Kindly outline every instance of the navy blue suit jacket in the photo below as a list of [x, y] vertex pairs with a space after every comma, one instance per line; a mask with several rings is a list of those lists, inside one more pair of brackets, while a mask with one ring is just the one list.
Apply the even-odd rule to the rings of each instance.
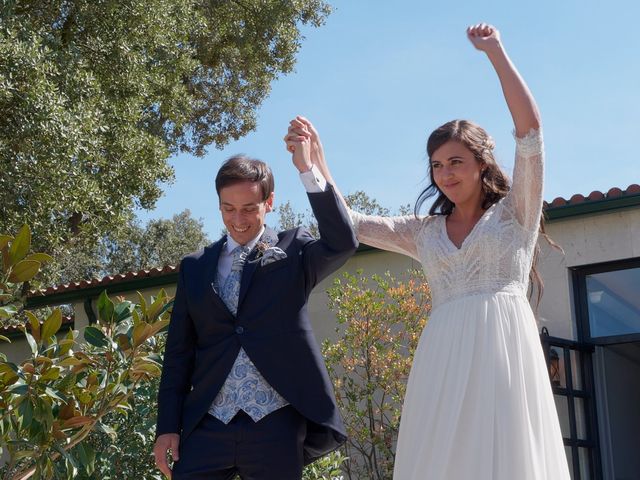
[[231, 314], [215, 290], [218, 259], [226, 237], [198, 252], [185, 257], [181, 263], [175, 300], [168, 335], [158, 399], [157, 436], [166, 433], [180, 433], [182, 441], [190, 434], [206, 413], [226, 379], [241, 347], [270, 385], [307, 419], [307, 436], [304, 444], [305, 464], [337, 448], [346, 440], [346, 434], [320, 350], [313, 334], [307, 310], [307, 301], [311, 291], [317, 283], [344, 264], [358, 246], [347, 213], [330, 184], [325, 192], [308, 194], [320, 231], [320, 239], [314, 239], [303, 227], [278, 233], [268, 228], [262, 238], [286, 252], [287, 258], [264, 265], [252, 261], [257, 254], [254, 248], [243, 270], [237, 316]]

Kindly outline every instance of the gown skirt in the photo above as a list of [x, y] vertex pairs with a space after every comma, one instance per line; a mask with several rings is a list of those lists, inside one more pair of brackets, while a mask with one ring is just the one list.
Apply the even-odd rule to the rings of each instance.
[[533, 313], [526, 297], [520, 293], [499, 292], [488, 294], [474, 294], [451, 300], [434, 308], [419, 341], [408, 382], [401, 420], [393, 480], [569, 480], [568, 466], [546, 365]]

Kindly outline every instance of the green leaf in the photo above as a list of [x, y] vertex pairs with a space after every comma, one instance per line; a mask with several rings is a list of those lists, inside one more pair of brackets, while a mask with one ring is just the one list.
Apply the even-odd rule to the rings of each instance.
[[139, 292], [136, 292], [138, 296], [139, 300], [140, 309], [141, 309], [143, 315], [146, 315], [147, 308], [147, 304], [145, 299], [143, 295]]
[[41, 330], [41, 336], [43, 341], [47, 341], [54, 335], [58, 332], [61, 326], [62, 322], [62, 313], [60, 309], [55, 309], [47, 319], [44, 323]]
[[94, 326], [87, 326], [84, 331], [84, 337], [87, 342], [92, 345], [98, 347], [104, 347], [109, 344], [109, 340], [103, 332], [98, 328]]
[[166, 296], [158, 295], [154, 302], [147, 308], [146, 316], [149, 322], [153, 322], [157, 317], [166, 311], [167, 305], [165, 302]]
[[31, 404], [31, 400], [27, 398], [24, 402], [22, 402], [18, 408], [18, 413], [19, 411], [21, 417], [20, 422], [23, 428], [31, 424], [31, 420], [33, 419], [33, 405]]
[[40, 343], [41, 337], [41, 326], [38, 318], [30, 311], [24, 311], [25, 315], [26, 315], [28, 320], [31, 327], [31, 333], [36, 341]]
[[6, 305], [2, 307], [0, 307], [0, 318], [10, 318], [16, 315], [18, 311], [15, 305]]
[[115, 319], [116, 323], [119, 323], [131, 318], [131, 313], [133, 308], [133, 304], [128, 301], [124, 301], [115, 305], [114, 311]]
[[41, 263], [48, 263], [53, 261], [54, 259], [50, 255], [43, 253], [35, 253], [29, 255], [24, 259], [26, 260], [30, 260], [37, 261]]
[[12, 457], [15, 461], [25, 458], [29, 458], [27, 457], [33, 458], [36, 453], [35, 451], [29, 450], [22, 450], [13, 454]]
[[79, 365], [85, 363], [84, 361], [73, 356], [70, 356], [63, 359], [57, 363], [58, 366], [65, 367]]
[[30, 333], [26, 332], [25, 331], [25, 335], [27, 339], [29, 345], [34, 356], [37, 355], [38, 351], [38, 345], [34, 338]]
[[115, 440], [117, 437], [117, 432], [111, 427], [101, 422], [98, 422], [97, 427], [97, 428], [105, 433]]
[[62, 402], [66, 402], [66, 398], [63, 398], [60, 394], [49, 387], [45, 387], [45, 392], [49, 397], [54, 398]]
[[75, 342], [74, 331], [70, 329], [66, 335], [64, 339], [59, 342], [59, 353], [58, 351], [59, 356], [63, 356], [67, 354], [74, 344]]
[[7, 337], [3, 335], [0, 335], [0, 340], [10, 343], [12, 343], [10, 339]]
[[22, 260], [13, 266], [13, 267], [9, 276], [8, 280], [13, 283], [21, 283], [29, 281], [39, 272], [41, 263], [33, 260]]
[[151, 335], [152, 327], [149, 323], [142, 322], [135, 326], [132, 334], [133, 346], [136, 347], [144, 343]]
[[84, 466], [87, 475], [91, 476], [95, 469], [95, 463], [96, 453], [94, 449], [86, 442], [82, 442], [77, 445], [76, 449], [78, 456], [79, 461], [80, 459], [80, 464]]
[[49, 369], [41, 376], [41, 380], [56, 380], [59, 378], [60, 374], [60, 369], [54, 367]]
[[20, 384], [9, 387], [8, 391], [12, 394], [22, 396], [27, 394], [29, 390], [29, 386], [25, 384]]
[[114, 303], [110, 300], [105, 289], [100, 295], [97, 303], [98, 315], [101, 322], [107, 323], [111, 323], [114, 313]]
[[0, 250], [4, 249], [13, 239], [13, 237], [8, 235], [3, 234], [1, 235], [0, 236]]
[[75, 478], [78, 472], [76, 460], [73, 457], [64, 447], [57, 443], [54, 443], [53, 448], [60, 453], [62, 457], [66, 459], [65, 466], [66, 464], [68, 478]]
[[27, 225], [23, 225], [11, 244], [9, 251], [9, 267], [14, 265], [25, 257], [30, 249], [31, 241], [31, 235], [29, 227]]

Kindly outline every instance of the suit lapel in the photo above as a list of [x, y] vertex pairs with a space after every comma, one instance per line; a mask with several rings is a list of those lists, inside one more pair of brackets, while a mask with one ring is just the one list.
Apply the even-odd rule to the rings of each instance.
[[219, 258], [222, 250], [226, 242], [226, 236], [223, 236], [222, 238], [210, 246], [207, 255], [207, 260], [205, 264], [205, 270], [204, 275], [208, 286], [208, 290], [216, 305], [231, 316], [233, 316], [219, 295], [221, 286], [218, 283], [217, 275]]
[[238, 311], [247, 292], [253, 276], [260, 263], [260, 259], [256, 260], [260, 244], [266, 244], [266, 248], [274, 246], [278, 243], [279, 239], [277, 233], [266, 225], [265, 231], [256, 245], [249, 254], [242, 273], [238, 304]]

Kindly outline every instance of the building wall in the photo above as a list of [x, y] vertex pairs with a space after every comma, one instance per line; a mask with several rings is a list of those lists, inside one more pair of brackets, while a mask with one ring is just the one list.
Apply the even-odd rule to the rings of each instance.
[[546, 326], [552, 336], [576, 340], [574, 304], [570, 268], [611, 261], [640, 257], [640, 208], [634, 208], [570, 218], [549, 222], [546, 229], [550, 237], [563, 248], [564, 254], [550, 247], [544, 240], [540, 241], [541, 251], [539, 269], [545, 284], [544, 294], [538, 312], [540, 327]]
[[309, 312], [314, 332], [319, 343], [326, 339], [336, 339], [336, 316], [329, 310], [327, 290], [333, 286], [335, 279], [341, 278], [344, 271], [353, 274], [360, 269], [368, 276], [375, 274], [383, 274], [388, 271], [397, 276], [411, 269], [421, 268], [420, 264], [409, 257], [380, 250], [371, 250], [359, 252], [348, 260], [342, 269], [325, 279], [313, 290], [308, 303]]

